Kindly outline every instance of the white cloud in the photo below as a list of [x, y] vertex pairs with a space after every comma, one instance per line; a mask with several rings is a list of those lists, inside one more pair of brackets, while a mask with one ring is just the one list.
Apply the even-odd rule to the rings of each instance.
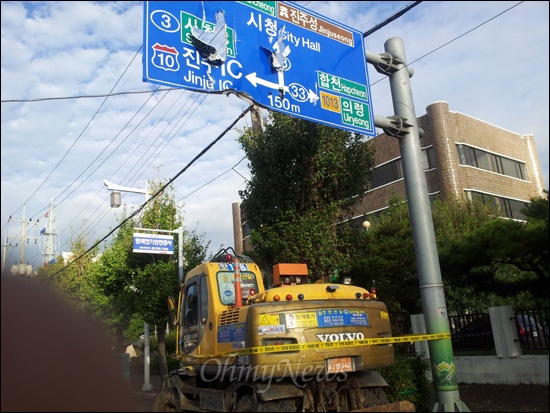
[[[2, 128], [1, 133], [2, 239], [15, 247], [7, 247], [7, 265], [20, 260], [21, 218], [34, 220], [25, 230], [30, 243], [25, 250], [25, 260], [39, 265], [42, 261], [39, 245], [33, 245], [45, 223], [44, 214], [50, 201], [54, 200], [62, 250], [66, 250], [72, 233], [85, 226], [91, 240], [102, 238], [114, 227], [121, 211], [109, 208], [109, 193], [101, 182], [106, 179], [125, 186], [143, 188], [148, 179], [170, 179], [181, 171], [227, 128], [248, 105], [234, 96], [207, 95], [181, 90], [151, 94], [127, 94], [118, 96], [11, 103], [4, 100], [34, 99], [154, 90], [159, 86], [142, 81], [143, 2], [1, 2], [1, 64]], [[549, 179], [548, 150], [548, 2], [534, 2], [518, 2], [423, 2], [401, 17], [365, 38], [366, 50], [381, 53], [387, 40], [394, 37], [403, 39], [407, 60], [415, 71], [411, 83], [417, 116], [424, 115], [426, 106], [437, 101], [447, 101], [451, 111], [458, 111], [518, 133], [534, 135], [547, 189]], [[186, 227], [204, 234], [214, 253], [220, 245], [233, 246], [232, 203], [240, 201], [238, 191], [244, 188], [249, 175], [246, 159], [232, 169], [245, 155], [236, 141], [239, 132], [232, 130], [175, 180], [176, 198], [182, 202]], [[367, 31], [406, 6], [407, 2], [299, 2], [311, 10], [358, 30]], [[375, 115], [390, 116], [393, 111], [388, 81], [369, 64], [369, 73]], [[143, 195], [123, 193], [123, 203], [135, 208], [144, 201]], [[236, 125], [235, 129], [251, 125], [248, 115]]]

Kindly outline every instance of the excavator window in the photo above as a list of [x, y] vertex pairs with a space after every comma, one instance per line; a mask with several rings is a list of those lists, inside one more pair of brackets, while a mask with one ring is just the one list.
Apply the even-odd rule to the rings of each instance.
[[185, 304], [184, 325], [189, 326], [196, 325], [198, 321], [198, 286], [195, 282], [188, 287], [187, 292], [185, 299]]
[[[235, 305], [235, 300], [234, 273], [229, 271], [219, 271], [217, 275], [220, 299], [223, 305]], [[241, 297], [243, 301], [247, 300], [251, 294], [258, 291], [258, 288], [255, 274], [244, 270], [240, 275]]]
[[200, 311], [201, 323], [206, 323], [208, 316], [208, 296], [207, 277], [203, 275], [200, 280], [200, 304], [201, 306]]

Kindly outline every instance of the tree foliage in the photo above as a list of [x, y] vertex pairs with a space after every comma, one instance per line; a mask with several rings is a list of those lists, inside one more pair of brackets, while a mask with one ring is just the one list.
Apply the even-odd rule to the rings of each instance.
[[108, 299], [102, 294], [101, 289], [97, 282], [97, 269], [96, 261], [100, 253], [97, 247], [85, 255], [88, 248], [88, 236], [86, 233], [72, 234], [69, 248], [73, 255], [65, 261], [62, 255], [57, 257], [55, 263], [39, 268], [37, 272], [37, 279], [54, 287], [66, 301], [78, 310], [108, 326], [112, 314], [109, 308]]
[[[112, 304], [119, 315], [117, 330], [119, 342], [122, 338], [122, 331], [129, 325], [134, 313], [138, 313], [150, 324], [163, 326], [167, 321], [166, 297], [175, 294], [179, 285], [176, 265], [172, 255], [160, 255], [140, 253], [133, 253], [133, 235], [135, 227], [147, 228], [147, 234], [153, 232], [148, 230], [174, 230], [181, 222], [172, 193], [167, 191], [156, 196], [145, 208], [139, 220], [135, 219], [126, 220], [124, 213], [122, 220], [122, 224], [110, 248], [103, 254], [101, 262], [102, 270], [101, 282], [106, 296], [110, 298]], [[156, 193], [162, 183], [153, 183], [148, 188], [152, 193]], [[165, 338], [159, 334], [159, 341]]]
[[448, 277], [454, 287], [459, 288], [475, 287], [475, 294], [493, 294], [511, 299], [518, 297], [519, 292], [528, 292], [532, 299], [547, 303], [548, 291], [549, 258], [548, 197], [544, 198], [539, 197], [531, 199], [531, 203], [523, 211], [528, 218], [527, 222], [492, 217], [479, 226], [446, 244], [440, 250], [440, 259], [442, 270]]
[[[179, 246], [178, 228], [183, 226], [182, 214], [176, 204], [173, 187], [169, 186], [159, 192], [166, 184], [161, 181], [149, 183], [149, 191], [155, 196], [147, 205], [138, 219], [125, 220], [126, 212], [121, 219], [122, 224], [112, 243], [102, 256], [101, 263], [101, 283], [104, 293], [110, 300], [112, 306], [119, 316], [118, 322], [119, 332], [128, 326], [137, 313], [149, 324], [158, 326], [158, 345], [161, 375], [167, 373], [165, 346], [165, 326], [169, 319], [167, 301], [168, 296], [177, 296], [180, 283], [179, 276], [178, 250]], [[174, 254], [133, 253], [133, 232], [156, 233], [163, 235], [171, 234], [175, 237]], [[208, 244], [202, 245], [203, 237], [193, 232], [183, 229], [182, 235], [184, 262], [193, 265], [205, 259]]]
[[[362, 230], [344, 219], [362, 194], [368, 189], [374, 154], [360, 136], [280, 114], [271, 112], [263, 130], [246, 129], [238, 139], [250, 162], [251, 178], [245, 190], [241, 191], [243, 217], [251, 229], [250, 237], [254, 250], [250, 254], [267, 269], [277, 262], [306, 262], [313, 274], [322, 276], [326, 280], [336, 272], [354, 277], [355, 282], [367, 288], [376, 287], [389, 308], [394, 320], [408, 324], [410, 314], [422, 312], [414, 242], [406, 200], [396, 196], [392, 197], [388, 210], [376, 217], [368, 218], [373, 221], [369, 231]], [[519, 307], [548, 294], [548, 198], [532, 199], [523, 211], [529, 221], [521, 222], [499, 218], [500, 213], [496, 208], [478, 201], [465, 201], [452, 197], [436, 200], [432, 205], [433, 222], [448, 307], [452, 311], [484, 311], [489, 307], [513, 302]]]
[[[500, 218], [495, 208], [478, 201], [470, 202], [450, 197], [436, 200], [432, 205], [433, 222], [447, 304], [450, 311], [486, 311], [488, 307], [509, 304], [519, 307], [532, 307], [537, 298], [547, 297], [548, 291], [548, 203], [546, 199], [546, 212], [538, 199], [532, 199], [534, 218], [529, 218], [527, 223]], [[390, 311], [396, 333], [402, 329], [401, 325], [408, 325], [409, 315], [423, 312], [419, 288], [419, 281], [412, 232], [406, 200], [393, 195], [388, 209], [377, 217], [372, 217], [371, 228], [354, 236], [357, 241], [357, 248], [352, 251], [354, 266], [349, 272], [355, 283], [368, 288], [376, 286], [379, 298], [385, 301]]]
[[410, 314], [421, 313], [422, 305], [420, 298], [418, 275], [414, 250], [414, 245], [408, 212], [407, 203], [398, 197], [393, 196], [390, 200], [388, 209], [382, 214], [377, 217], [373, 217], [369, 230], [364, 230], [355, 236], [356, 244], [353, 252], [354, 264], [348, 275], [352, 275], [353, 283], [369, 289], [373, 287], [377, 289], [378, 297], [385, 302], [392, 317], [393, 329], [396, 333], [401, 330], [400, 324], [408, 320]]
[[245, 218], [252, 229], [251, 238], [255, 253], [269, 269], [276, 262], [306, 262], [313, 274], [327, 278], [337, 269], [349, 268], [349, 257], [346, 251], [347, 247], [338, 236], [335, 223], [342, 219], [343, 213], [348, 210], [357, 202], [355, 195], [367, 191], [373, 162], [373, 153], [362, 136], [273, 112], [270, 112], [262, 132], [257, 133], [251, 128], [245, 130], [238, 139], [249, 160], [251, 178], [245, 190], [239, 192], [242, 199], [241, 207]]
[[[150, 182], [149, 191], [154, 197], [144, 208], [140, 216], [129, 219], [130, 214], [125, 208], [119, 220], [120, 226], [112, 241], [100, 255], [98, 246], [88, 252], [88, 239], [86, 234], [80, 234], [71, 240], [71, 251], [74, 257], [66, 263], [60, 255], [55, 263], [39, 269], [37, 278], [54, 286], [70, 303], [101, 321], [116, 332], [116, 352], [124, 352], [124, 332], [134, 320], [140, 319], [158, 327], [158, 346], [161, 374], [167, 373], [165, 346], [164, 327], [169, 320], [167, 302], [168, 296], [177, 296], [180, 283], [179, 274], [178, 251], [180, 239], [177, 235], [181, 226], [184, 271], [197, 265], [205, 260], [209, 242], [205, 243], [204, 235], [184, 229], [182, 214], [176, 204], [173, 187], [159, 182]], [[150, 233], [173, 234], [175, 239], [173, 255], [160, 255], [133, 252], [133, 234], [138, 231]]]

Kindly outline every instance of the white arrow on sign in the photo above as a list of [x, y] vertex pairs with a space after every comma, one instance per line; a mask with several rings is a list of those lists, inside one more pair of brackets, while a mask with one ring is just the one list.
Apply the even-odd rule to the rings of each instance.
[[316, 102], [319, 98], [311, 89], [308, 92], [308, 98], [309, 102], [315, 104]]
[[[244, 77], [255, 87], [257, 87], [257, 83], [258, 84], [274, 89], [279, 90], [281, 86], [277, 83], [272, 82], [262, 79], [258, 77], [257, 76], [256, 72], [254, 72]], [[289, 89], [288, 86], [282, 85], [284, 92], [288, 92]]]

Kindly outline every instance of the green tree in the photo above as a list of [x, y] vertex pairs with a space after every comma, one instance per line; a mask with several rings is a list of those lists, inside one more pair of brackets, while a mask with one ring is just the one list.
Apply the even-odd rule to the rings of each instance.
[[252, 229], [251, 236], [255, 257], [259, 257], [260, 263], [268, 268], [278, 262], [306, 262], [312, 274], [327, 279], [337, 269], [344, 270], [350, 266], [347, 246], [338, 235], [336, 225], [357, 201], [355, 195], [365, 192], [368, 188], [370, 175], [373, 165], [373, 152], [366, 143], [363, 136], [328, 127], [274, 112], [270, 112], [262, 132], [247, 128], [238, 139], [248, 157], [251, 177], [245, 190], [240, 191], [243, 215]]
[[[159, 326], [157, 330], [158, 336], [159, 368], [161, 375], [168, 374], [167, 366], [165, 336], [165, 326], [169, 319], [167, 301], [168, 296], [177, 296], [180, 283], [178, 271], [178, 254], [150, 254], [133, 252], [133, 234], [137, 227], [147, 229], [149, 234], [159, 229], [161, 235], [166, 235], [166, 231], [172, 232], [175, 238], [174, 251], [178, 251], [179, 238], [175, 235], [183, 223], [182, 214], [176, 204], [173, 187], [161, 181], [149, 183], [149, 191], [154, 194], [152, 199], [143, 210], [140, 217], [128, 220], [123, 216], [121, 226], [112, 244], [102, 256], [101, 278], [104, 291], [119, 316], [117, 327], [121, 340], [123, 331], [137, 312], [149, 324]], [[183, 229], [183, 241], [184, 263], [195, 265], [205, 259], [208, 244], [202, 245], [204, 236]]]
[[[432, 213], [440, 263], [442, 254], [450, 244], [477, 230], [482, 225], [500, 214], [495, 205], [486, 204], [479, 200], [470, 201], [451, 196], [444, 198], [437, 198], [432, 205]], [[441, 264], [440, 266], [442, 279], [445, 291], [447, 307], [452, 311], [462, 312], [466, 310], [473, 311], [486, 311], [488, 307], [503, 305], [503, 300], [496, 294], [490, 291], [482, 292], [477, 289], [475, 285], [469, 284], [459, 284], [455, 283], [452, 276]]]
[[475, 287], [475, 294], [492, 293], [510, 300], [525, 299], [525, 293], [528, 293], [527, 298], [547, 305], [548, 289], [549, 258], [548, 197], [545, 198], [532, 198], [530, 204], [523, 209], [528, 218], [527, 222], [510, 220], [494, 217], [471, 231], [445, 245], [440, 251], [440, 260], [442, 269], [456, 287]]
[[131, 219], [126, 221], [126, 210], [124, 210], [121, 220], [123, 222], [110, 245], [104, 251], [99, 262], [100, 268], [98, 275], [98, 283], [101, 287], [104, 295], [107, 299], [112, 310], [111, 327], [116, 331], [116, 352], [122, 352], [124, 343], [123, 338], [123, 332], [127, 327], [137, 309], [136, 298], [134, 287], [135, 268], [130, 266], [129, 259], [131, 258], [133, 245], [133, 237], [135, 222]]
[[548, 228], [549, 224], [549, 219], [550, 215], [549, 208], [549, 197], [548, 199], [549, 191], [544, 189], [544, 196], [536, 197], [530, 199], [530, 203], [524, 206], [521, 212], [527, 217], [528, 222], [537, 222], [544, 225]]
[[[103, 261], [104, 266], [103, 279], [106, 294], [111, 298], [120, 315], [120, 327], [127, 327], [134, 313], [139, 313], [147, 323], [163, 327], [158, 329], [160, 371], [162, 375], [167, 373], [167, 369], [165, 349], [165, 326], [168, 320], [167, 313], [167, 297], [177, 294], [179, 284], [177, 254], [150, 254], [133, 252], [133, 235], [135, 226], [149, 230], [173, 231], [182, 225], [181, 215], [177, 207], [173, 193], [173, 187], [169, 187], [158, 193], [164, 185], [163, 182], [150, 182], [148, 188], [151, 193], [156, 194], [143, 210], [140, 218], [135, 220], [128, 220], [123, 223], [109, 251], [104, 254]], [[177, 252], [177, 240], [173, 249]], [[167, 234], [161, 231], [162, 236]]]
[[[528, 227], [523, 223], [494, 217], [498, 214], [495, 208], [478, 201], [471, 202], [450, 197], [446, 199], [439, 199], [432, 203], [432, 216], [447, 304], [451, 311], [486, 311], [488, 307], [509, 304], [511, 299], [516, 306], [523, 306], [534, 299], [528, 291], [533, 287], [545, 289], [533, 282], [539, 272], [538, 266], [533, 266], [534, 262], [543, 263], [548, 261], [524, 255], [521, 251], [540, 251], [537, 256], [544, 256], [544, 235], [549, 233], [537, 230], [538, 224], [531, 227], [536, 234], [523, 232]], [[357, 240], [357, 248], [352, 252], [355, 264], [349, 273], [358, 284], [368, 288], [376, 286], [379, 298], [385, 301], [392, 316], [396, 333], [409, 324], [409, 315], [422, 312], [422, 306], [412, 232], [406, 200], [394, 195], [390, 200], [389, 208], [381, 215], [371, 218], [372, 224], [368, 230], [352, 236]], [[524, 271], [512, 266], [513, 262], [524, 265]], [[489, 231], [495, 226], [501, 229], [496, 233]], [[514, 240], [525, 245], [521, 247], [515, 246]], [[512, 258], [516, 253], [523, 261]], [[544, 284], [544, 277], [539, 278]]]
[[392, 196], [387, 210], [377, 217], [370, 217], [371, 225], [368, 231], [364, 230], [352, 237], [356, 240], [353, 252], [353, 267], [348, 274], [352, 276], [353, 283], [369, 289], [373, 287], [377, 288], [377, 298], [385, 302], [391, 315], [393, 333], [403, 333], [404, 325], [408, 325], [409, 315], [422, 312], [422, 303], [420, 297], [418, 275], [414, 250], [414, 245], [407, 204], [404, 200], [396, 196]]
[[184, 264], [185, 268], [192, 269], [201, 263], [205, 262], [207, 253], [211, 241], [205, 241], [205, 233], [199, 234], [194, 230], [187, 233], [187, 236], [183, 248], [185, 260]]
[[71, 257], [66, 262], [60, 254], [55, 263], [39, 268], [37, 272], [37, 279], [54, 287], [66, 301], [85, 314], [98, 320], [107, 326], [110, 314], [108, 301], [102, 293], [101, 288], [97, 283], [96, 275], [98, 271], [97, 259], [100, 254], [97, 247], [85, 255], [88, 248], [88, 236], [84, 233], [72, 234], [70, 244]]

